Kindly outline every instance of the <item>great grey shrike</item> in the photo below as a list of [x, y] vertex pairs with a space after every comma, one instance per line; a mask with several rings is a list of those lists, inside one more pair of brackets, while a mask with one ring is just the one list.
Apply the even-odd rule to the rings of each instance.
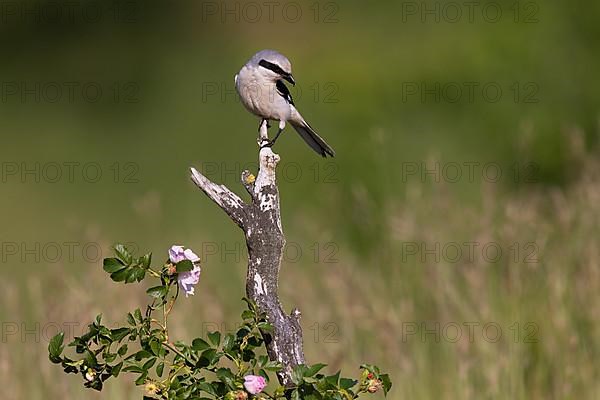
[[310, 147], [323, 157], [336, 155], [334, 151], [314, 130], [304, 119], [296, 109], [290, 93], [283, 80], [295, 85], [290, 61], [284, 56], [275, 50], [262, 50], [255, 54], [241, 69], [235, 77], [235, 85], [242, 103], [247, 110], [261, 118], [259, 130], [263, 123], [273, 120], [279, 120], [279, 129], [275, 137], [267, 145], [272, 147], [286, 125], [288, 121]]

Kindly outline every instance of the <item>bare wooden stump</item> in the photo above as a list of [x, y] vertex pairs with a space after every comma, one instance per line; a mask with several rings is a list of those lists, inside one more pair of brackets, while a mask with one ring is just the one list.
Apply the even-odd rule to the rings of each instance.
[[[246, 291], [248, 298], [256, 302], [260, 311], [266, 313], [268, 319], [274, 328], [273, 333], [263, 332], [268, 354], [271, 360], [281, 362], [285, 368], [277, 375], [282, 385], [288, 385], [291, 381], [291, 373], [294, 366], [305, 363], [304, 359], [299, 310], [295, 309], [288, 316], [282, 309], [278, 295], [278, 278], [282, 260], [285, 241], [281, 221], [279, 195], [276, 179], [276, 167], [281, 158], [268, 147], [262, 147], [259, 152], [259, 170], [256, 178], [248, 171], [242, 172], [242, 183], [252, 198], [248, 204], [225, 186], [214, 183], [191, 167], [191, 177], [194, 183], [230, 217], [245, 233], [249, 259], [246, 281]], [[263, 123], [260, 130], [259, 143], [267, 139], [267, 126]]]

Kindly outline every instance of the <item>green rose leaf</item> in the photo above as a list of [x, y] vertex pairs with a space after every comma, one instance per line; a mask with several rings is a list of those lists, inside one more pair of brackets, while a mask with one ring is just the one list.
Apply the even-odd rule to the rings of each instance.
[[64, 349], [63, 340], [64, 342], [64, 332], [60, 332], [51, 339], [49, 343], [48, 348], [50, 360], [54, 363], [61, 363], [60, 356]]
[[346, 378], [340, 378], [340, 380], [339, 385], [341, 389], [347, 390], [351, 388], [357, 384], [358, 382], [357, 380]]
[[219, 368], [216, 372], [217, 377], [224, 383], [229, 387], [233, 389], [235, 388], [235, 377], [233, 373], [227, 368]]
[[127, 267], [118, 259], [116, 258], [105, 258], [103, 261], [103, 269], [108, 273], [113, 273], [123, 269]]
[[[270, 361], [266, 363], [263, 368], [268, 371], [272, 371], [276, 372], [281, 370], [282, 369], [282, 365], [279, 362], [275, 361]], [[304, 372], [306, 378], [306, 371], [305, 373]]]
[[134, 355], [136, 361], [140, 361], [146, 358], [152, 357], [152, 353], [146, 350], [140, 350]]
[[388, 374], [381, 374], [380, 376], [380, 380], [381, 379], [384, 392], [384, 395], [388, 396], [387, 395], [387, 394], [391, 388], [392, 384]]
[[214, 332], [208, 333], [208, 337], [211, 343], [216, 346], [219, 346], [220, 342], [221, 336], [220, 332], [216, 331]]
[[186, 259], [181, 261], [176, 264], [176, 270], [178, 273], [191, 271], [194, 267], [192, 261]]
[[123, 261], [125, 264], [129, 265], [132, 263], [133, 259], [132, 255], [130, 253], [123, 244], [116, 244], [114, 248], [117, 255], [119, 259]]
[[118, 354], [121, 356], [123, 356], [127, 353], [128, 347], [128, 345], [127, 344], [123, 344], [118, 350]]
[[168, 288], [165, 286], [157, 286], [147, 289], [146, 293], [152, 297], [155, 298], [160, 298], [164, 297], [167, 293]]
[[147, 269], [150, 267], [152, 258], [152, 253], [148, 253], [140, 258], [139, 263], [143, 268]]
[[98, 364], [97, 359], [94, 353], [88, 350], [86, 350], [84, 354], [84, 359], [87, 366], [92, 367], [96, 366]]
[[339, 370], [336, 374], [329, 376], [325, 377], [325, 381], [330, 384], [335, 386], [339, 385], [338, 384], [340, 373], [340, 371]]
[[128, 271], [129, 271], [125, 280], [125, 283], [132, 283], [136, 281], [137, 279], [138, 281], [141, 279], [138, 279], [140, 272], [138, 271], [144, 271], [143, 269], [135, 267], [128, 269]]
[[159, 356], [161, 351], [161, 346], [158, 340], [152, 340], [150, 343], [150, 347], [153, 354], [157, 356]]
[[200, 338], [197, 338], [192, 341], [192, 348], [197, 351], [202, 351], [207, 349], [211, 347], [206, 341]]
[[200, 389], [201, 390], [214, 396], [218, 396], [215, 390], [212, 385], [206, 382], [199, 382], [197, 385]]
[[113, 281], [117, 282], [121, 282], [126, 280], [129, 274], [130, 270], [129, 268], [125, 268], [123, 269], [118, 271], [110, 274], [110, 276]]
[[299, 366], [295, 366], [292, 372], [292, 376], [291, 378], [293, 383], [297, 385], [301, 385], [303, 381], [304, 375], [307, 368], [305, 365], [297, 365]]
[[119, 342], [131, 333], [129, 328], [117, 328], [119, 329], [114, 329], [110, 331], [112, 340], [118, 342]]
[[158, 364], [156, 368], [156, 372], [159, 377], [162, 377], [164, 369], [165, 364], [163, 363], [165, 362], [162, 362]]
[[152, 366], [156, 363], [157, 359], [156, 357], [153, 357], [146, 361], [142, 367], [143, 370], [147, 372]]
[[139, 386], [144, 384], [147, 378], [147, 371], [145, 372], [143, 372], [140, 376], [135, 382], [135, 384]]
[[211, 348], [211, 349], [206, 350], [202, 353], [201, 358], [205, 358], [210, 362], [208, 363], [212, 364], [217, 361], [218, 361], [219, 357], [217, 353], [217, 350]]
[[120, 362], [112, 367], [111, 372], [112, 376], [117, 377], [118, 377], [119, 374], [123, 365], [123, 362]]
[[227, 334], [223, 340], [223, 350], [227, 352], [228, 351], [230, 351], [235, 343], [235, 338], [233, 334]]
[[144, 268], [136, 267], [134, 270], [133, 278], [138, 282], [140, 282], [144, 279], [146, 271]]
[[318, 372], [326, 366], [326, 364], [318, 363], [317, 363], [308, 368], [304, 373], [304, 376], [307, 377], [311, 377], [318, 373]]
[[209, 348], [202, 353], [196, 365], [197, 368], [203, 368], [215, 363], [219, 360], [219, 355], [218, 357], [217, 352], [215, 349]]

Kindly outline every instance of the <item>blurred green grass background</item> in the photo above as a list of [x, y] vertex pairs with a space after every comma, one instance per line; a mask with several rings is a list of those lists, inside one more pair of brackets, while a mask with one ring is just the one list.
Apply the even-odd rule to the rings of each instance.
[[[117, 2], [122, 18], [110, 17], [110, 7], [102, 5], [100, 22], [91, 24], [78, 17], [63, 23], [11, 15], [3, 8], [0, 41], [3, 48], [0, 158], [2, 162], [2, 248], [0, 376], [6, 399], [77, 398], [141, 398], [141, 390], [128, 382], [112, 382], [101, 395], [84, 390], [79, 380], [64, 375], [47, 361], [45, 338], [67, 322], [83, 328], [100, 311], [108, 321], [122, 321], [125, 312], [145, 303], [144, 287], [110, 284], [93, 249], [100, 246], [105, 257], [114, 242], [132, 242], [139, 251], [152, 251], [159, 260], [171, 244], [183, 244], [197, 250], [204, 258], [202, 280], [195, 297], [181, 302], [171, 333], [188, 340], [215, 324], [231, 328], [243, 306], [245, 249], [241, 232], [189, 182], [189, 166], [200, 168], [241, 194], [238, 176], [244, 166], [256, 164], [256, 119], [244, 110], [233, 91], [233, 76], [255, 51], [274, 47], [291, 58], [299, 88], [292, 89], [299, 109], [337, 151], [334, 161], [321, 160], [288, 128], [276, 146], [288, 173], [280, 181], [283, 223], [291, 253], [282, 268], [280, 289], [284, 307], [302, 309], [308, 362], [324, 362], [351, 375], [360, 362], [377, 363], [390, 372], [394, 383], [391, 398], [532, 399], [599, 398], [598, 334], [600, 181], [598, 176], [599, 78], [600, 5], [578, 0], [566, 3], [521, 2], [519, 22], [515, 22], [514, 1], [494, 2], [504, 13], [497, 23], [487, 22], [480, 13], [486, 1], [476, 7], [472, 24], [464, 13], [459, 23], [448, 23], [442, 10], [452, 2], [294, 2], [303, 14], [295, 23], [282, 15], [283, 1], [269, 21], [266, 7], [258, 2], [262, 15], [257, 23], [248, 2]], [[469, 242], [501, 244], [503, 250], [535, 244], [538, 262], [469, 260], [452, 261], [407, 255], [407, 243], [443, 244]], [[407, 166], [422, 163], [497, 163], [504, 175], [496, 184], [476, 174], [472, 182], [464, 175], [456, 183], [405, 176]], [[499, 102], [488, 102], [477, 89], [473, 101], [436, 101], [432, 96], [406, 95], [407, 83], [432, 87], [437, 83], [495, 83], [504, 90]], [[74, 101], [35, 101], [33, 95], [9, 95], [11, 85], [31, 87], [37, 83], [94, 82], [104, 90], [98, 102], [85, 101], [77, 89]], [[443, 328], [455, 323], [464, 329], [457, 342], [419, 333], [406, 336], [408, 326], [437, 323]], [[36, 165], [62, 164], [63, 177], [54, 183], [19, 173]], [[87, 182], [78, 166], [72, 183], [67, 177], [65, 163], [98, 163], [103, 174], [96, 183]], [[484, 340], [478, 327], [471, 342], [464, 323], [496, 323], [503, 329], [499, 342]], [[408, 6], [440, 8], [441, 18], [406, 14]], [[514, 178], [514, 169], [534, 164], [534, 182]], [[534, 83], [536, 103], [525, 103], [526, 83]], [[240, 11], [223, 16], [206, 13], [214, 7]], [[528, 322], [535, 324], [534, 342], [524, 339]], [[68, 257], [65, 243], [76, 243], [73, 257]], [[53, 242], [63, 251], [59, 258], [51, 254]], [[518, 102], [511, 87], [520, 83]], [[19, 170], [15, 176], [6, 172], [15, 164]], [[46, 3], [15, 2], [20, 7]], [[80, 2], [77, 9], [99, 3]]]

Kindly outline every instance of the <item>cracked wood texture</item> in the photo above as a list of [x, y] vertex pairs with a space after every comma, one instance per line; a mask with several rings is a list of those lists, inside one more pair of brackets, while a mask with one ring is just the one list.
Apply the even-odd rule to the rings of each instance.
[[[263, 332], [269, 357], [283, 364], [284, 368], [277, 374], [282, 385], [291, 384], [292, 367], [305, 363], [304, 359], [301, 327], [299, 322], [300, 312], [295, 308], [289, 316], [283, 310], [278, 297], [278, 278], [283, 256], [285, 241], [281, 221], [278, 187], [276, 181], [276, 168], [280, 158], [268, 147], [261, 147], [259, 154], [259, 170], [256, 179], [247, 171], [242, 172], [242, 183], [250, 195], [252, 201], [248, 204], [226, 187], [212, 182], [192, 167], [191, 172], [193, 182], [231, 218], [244, 231], [249, 257], [246, 285], [247, 297], [256, 302], [260, 311], [266, 313], [268, 319], [275, 329], [271, 332]], [[266, 124], [261, 124], [259, 142], [266, 139]]]

